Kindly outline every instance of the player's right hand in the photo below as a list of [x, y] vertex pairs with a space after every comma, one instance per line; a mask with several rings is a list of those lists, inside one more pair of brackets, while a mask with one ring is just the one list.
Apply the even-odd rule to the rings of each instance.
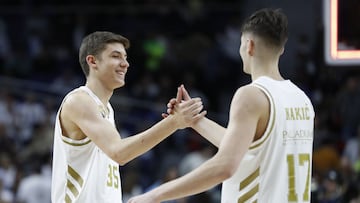
[[169, 101], [167, 105], [167, 113], [162, 113], [162, 117], [165, 118], [169, 116], [169, 115], [174, 113], [174, 107], [177, 103], [181, 103], [181, 102], [190, 100], [191, 98], [189, 94], [185, 88], [183, 84], [179, 87], [178, 86], [177, 97], [175, 98], [171, 98]]
[[162, 115], [164, 118], [169, 117], [167, 116], [172, 115], [176, 116], [177, 120], [178, 129], [180, 129], [193, 126], [198, 120], [205, 116], [207, 112], [205, 111], [201, 111], [203, 110], [203, 106], [202, 102], [200, 98], [191, 98], [186, 90], [182, 84], [178, 89], [176, 98], [171, 99], [168, 104], [167, 114], [163, 113]]

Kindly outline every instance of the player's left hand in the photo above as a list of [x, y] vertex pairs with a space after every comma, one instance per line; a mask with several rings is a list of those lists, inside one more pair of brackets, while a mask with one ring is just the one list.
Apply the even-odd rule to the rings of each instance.
[[147, 193], [137, 196], [133, 197], [126, 202], [128, 203], [160, 203], [160, 201], [157, 201], [151, 194]]

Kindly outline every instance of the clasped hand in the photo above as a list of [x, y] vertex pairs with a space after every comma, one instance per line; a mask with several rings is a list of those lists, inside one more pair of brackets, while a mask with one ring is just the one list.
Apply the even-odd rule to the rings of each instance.
[[176, 117], [177, 124], [179, 129], [185, 128], [188, 127], [192, 127], [198, 120], [202, 118], [206, 115], [207, 111], [202, 111], [203, 109], [203, 104], [201, 98], [191, 98], [183, 85], [182, 84], [179, 88], [178, 86], [177, 94], [176, 98], [172, 98], [167, 105], [167, 113], [163, 113], [162, 116], [165, 118], [171, 115]]
[[[197, 121], [205, 116], [207, 112], [203, 111], [203, 106], [202, 102], [200, 98], [191, 98], [183, 85], [181, 85], [178, 89], [176, 98], [172, 98], [167, 105], [167, 113], [162, 114], [163, 118], [171, 117], [175, 117], [179, 129], [187, 127], [191, 127], [196, 124]], [[156, 195], [151, 192], [146, 193], [132, 198], [126, 203], [157, 203], [161, 202], [156, 198]]]

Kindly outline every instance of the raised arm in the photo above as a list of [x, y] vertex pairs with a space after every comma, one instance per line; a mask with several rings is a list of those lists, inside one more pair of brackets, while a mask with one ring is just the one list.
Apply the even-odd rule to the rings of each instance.
[[[217, 147], [219, 147], [220, 144], [226, 129], [222, 126], [218, 124], [214, 121], [208, 118], [204, 117], [195, 122], [194, 121], [192, 126], [191, 124], [191, 127], [207, 140]], [[175, 99], [171, 99], [168, 104], [167, 106], [168, 108], [167, 113], [169, 114], [163, 114], [163, 117], [167, 117], [169, 115], [173, 114], [173, 110], [175, 105], [180, 102], [191, 100], [191, 98], [189, 94], [183, 85], [181, 85], [180, 88], [180, 96], [178, 92], [177, 99], [179, 96], [184, 100]]]
[[178, 105], [178, 112], [162, 120], [143, 132], [121, 140], [120, 134], [112, 124], [102, 117], [98, 110], [97, 104], [84, 92], [78, 92], [68, 97], [63, 106], [60, 116], [64, 135], [74, 139], [84, 139], [86, 136], [111, 158], [122, 165], [147, 151], [153, 147], [178, 129], [186, 127], [190, 125], [190, 123], [204, 116], [204, 113], [198, 114], [202, 109], [202, 104], [199, 98], [193, 99]]
[[171, 199], [175, 199], [199, 193], [209, 189], [220, 183], [233, 175], [244, 155], [253, 141], [256, 131], [258, 121], [265, 111], [266, 113], [269, 104], [265, 95], [264, 95], [253, 87], [247, 86], [238, 90], [233, 99], [231, 106], [229, 120], [229, 124], [219, 148], [219, 149], [215, 156], [210, 159], [196, 169], [182, 177], [166, 183], [151, 191], [140, 196], [130, 199], [128, 203], [157, 203]]
[[192, 128], [196, 131], [202, 136], [210, 142], [217, 147], [219, 147], [224, 135], [226, 131], [226, 128], [225, 128], [213, 121], [205, 117], [203, 117], [192, 126]]

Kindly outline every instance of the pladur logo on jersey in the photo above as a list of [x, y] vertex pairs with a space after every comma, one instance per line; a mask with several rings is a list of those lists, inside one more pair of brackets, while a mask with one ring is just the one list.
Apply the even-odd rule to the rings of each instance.
[[301, 129], [297, 130], [283, 130], [282, 134], [283, 138], [283, 145], [290, 144], [296, 144], [301, 143], [306, 144], [313, 141], [313, 130], [304, 129]]

